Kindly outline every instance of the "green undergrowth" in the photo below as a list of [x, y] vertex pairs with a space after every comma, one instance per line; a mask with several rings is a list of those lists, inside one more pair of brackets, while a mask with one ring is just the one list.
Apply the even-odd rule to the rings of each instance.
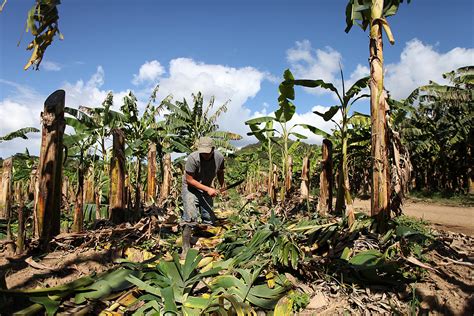
[[[177, 234], [171, 233], [167, 236], [162, 236], [161, 248], [149, 240], [139, 247], [154, 252], [156, 257], [142, 263], [136, 263], [123, 260], [120, 268], [93, 279], [92, 283], [86, 285], [47, 289], [38, 292], [2, 291], [2, 302], [10, 306], [20, 298], [44, 307], [51, 314], [63, 308], [62, 301], [71, 297], [76, 305], [86, 305], [92, 301], [102, 300], [113, 292], [134, 288], [138, 290], [135, 300], [142, 303], [134, 310], [131, 305], [129, 314], [138, 315], [171, 314], [197, 315], [214, 313], [218, 315], [238, 314], [243, 315], [261, 310], [276, 315], [284, 311], [299, 311], [304, 309], [310, 301], [311, 293], [304, 292], [298, 284], [310, 284], [322, 278], [350, 286], [355, 283], [361, 286], [376, 285], [390, 286], [395, 290], [397, 286], [420, 280], [425, 272], [419, 263], [425, 260], [424, 253], [435, 237], [426, 222], [405, 216], [390, 220], [386, 234], [377, 233], [372, 219], [363, 214], [357, 214], [355, 223], [349, 227], [346, 220], [338, 217], [317, 217], [313, 214], [296, 214], [290, 219], [285, 219], [271, 211], [268, 217], [261, 212], [258, 205], [250, 203], [228, 218], [218, 247], [206, 251], [191, 249], [182, 261], [177, 254], [176, 242]], [[169, 253], [169, 260], [164, 255], [165, 251]]]

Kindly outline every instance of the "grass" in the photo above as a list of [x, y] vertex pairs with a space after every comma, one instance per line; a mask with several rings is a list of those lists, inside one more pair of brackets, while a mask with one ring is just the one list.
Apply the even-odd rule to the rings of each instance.
[[423, 202], [439, 204], [449, 206], [470, 207], [474, 207], [474, 195], [454, 194], [439, 192], [429, 192], [418, 191], [414, 192], [410, 192], [408, 197], [411, 201], [416, 202]]

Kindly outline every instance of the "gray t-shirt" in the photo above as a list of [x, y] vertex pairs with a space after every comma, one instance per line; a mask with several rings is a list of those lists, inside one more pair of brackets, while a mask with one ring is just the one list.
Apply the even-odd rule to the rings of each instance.
[[[224, 156], [218, 151], [214, 149], [214, 156], [209, 160], [201, 159], [199, 152], [195, 151], [188, 156], [185, 166], [185, 172], [193, 174], [193, 178], [206, 186], [210, 186], [218, 171], [224, 169]], [[187, 186], [186, 179], [186, 175], [183, 175], [183, 186]]]

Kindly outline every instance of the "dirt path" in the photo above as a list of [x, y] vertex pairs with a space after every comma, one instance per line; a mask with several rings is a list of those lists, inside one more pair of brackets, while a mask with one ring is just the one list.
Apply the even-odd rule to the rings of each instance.
[[[474, 207], [459, 207], [447, 206], [422, 202], [407, 201], [404, 206], [404, 214], [415, 217], [425, 219], [432, 223], [435, 227], [439, 229], [462, 233], [474, 236]], [[365, 212], [370, 212], [370, 200], [361, 200], [357, 199], [354, 203], [354, 207]]]

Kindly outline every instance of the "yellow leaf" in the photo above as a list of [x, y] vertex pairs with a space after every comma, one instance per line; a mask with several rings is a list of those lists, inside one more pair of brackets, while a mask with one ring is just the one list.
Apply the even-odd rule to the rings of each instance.
[[267, 273], [265, 277], [266, 277], [268, 287], [270, 288], [274, 288], [276, 284], [274, 278], [274, 273], [271, 271]]
[[292, 310], [293, 300], [286, 296], [285, 296], [281, 298], [276, 305], [274, 311], [274, 315], [292, 315]]
[[214, 258], [212, 257], [204, 257], [199, 263], [197, 267], [200, 268], [201, 268], [208, 265], [208, 264], [213, 262], [214, 260]]

